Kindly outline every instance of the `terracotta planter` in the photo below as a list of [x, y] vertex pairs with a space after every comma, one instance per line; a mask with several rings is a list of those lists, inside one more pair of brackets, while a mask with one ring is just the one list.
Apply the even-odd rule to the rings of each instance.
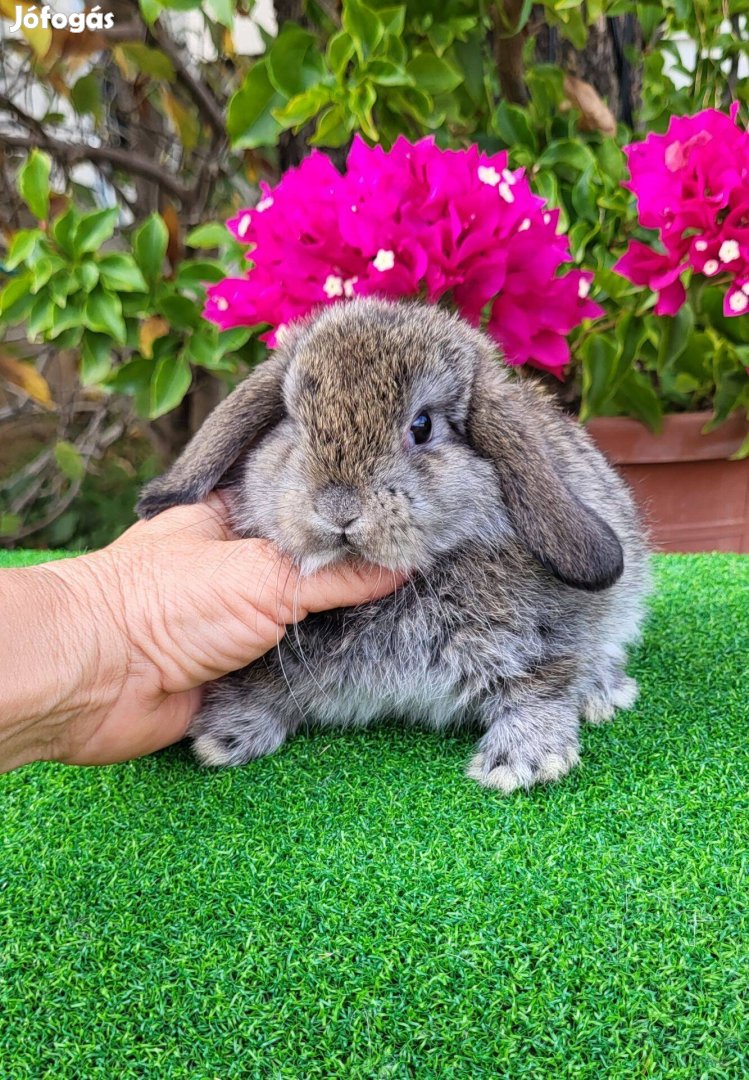
[[712, 414], [705, 412], [667, 415], [661, 434], [656, 436], [637, 421], [625, 418], [598, 418], [588, 422], [587, 429], [609, 460], [617, 466], [632, 488], [648, 523], [654, 547], [664, 551], [691, 552], [705, 551], [749, 552], [749, 459], [738, 461], [727, 460], [739, 447], [749, 431], [747, 421], [737, 414], [709, 435], [699, 433]]

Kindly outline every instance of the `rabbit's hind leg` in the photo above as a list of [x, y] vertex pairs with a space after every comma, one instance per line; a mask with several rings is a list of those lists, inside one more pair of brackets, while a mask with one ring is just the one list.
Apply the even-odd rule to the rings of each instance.
[[271, 684], [265, 685], [254, 680], [251, 685], [240, 676], [227, 676], [208, 687], [203, 707], [192, 722], [188, 735], [193, 741], [193, 752], [203, 765], [218, 767], [242, 765], [253, 759], [274, 753], [298, 727], [300, 716], [289, 695]]
[[583, 718], [589, 723], [598, 724], [611, 720], [618, 709], [631, 709], [638, 696], [638, 683], [626, 673], [620, 664], [613, 664], [603, 672], [595, 674], [583, 693], [581, 709]]

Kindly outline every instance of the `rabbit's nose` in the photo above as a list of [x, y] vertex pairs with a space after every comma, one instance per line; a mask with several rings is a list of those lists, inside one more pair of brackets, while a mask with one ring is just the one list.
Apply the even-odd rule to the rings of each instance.
[[354, 525], [361, 515], [361, 501], [355, 489], [330, 485], [319, 493], [315, 502], [315, 510], [319, 517], [323, 518], [327, 523], [343, 531]]

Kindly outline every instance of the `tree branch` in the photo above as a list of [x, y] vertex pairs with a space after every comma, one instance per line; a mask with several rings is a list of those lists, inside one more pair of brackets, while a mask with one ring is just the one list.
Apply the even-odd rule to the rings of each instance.
[[522, 0], [502, 0], [493, 7], [492, 13], [495, 30], [495, 54], [502, 95], [509, 103], [524, 105], [528, 99], [524, 76], [523, 53], [523, 46], [525, 38], [525, 27], [517, 33], [512, 33], [512, 28], [518, 26], [523, 6]]
[[33, 132], [40, 137], [45, 137], [45, 131], [40, 121], [28, 114], [22, 109], [10, 98], [3, 94], [0, 94], [0, 110], [4, 110], [14, 116], [21, 125], [28, 130]]
[[45, 149], [61, 162], [69, 166], [85, 161], [89, 161], [97, 166], [103, 163], [155, 182], [164, 191], [183, 202], [188, 202], [194, 191], [180, 182], [155, 162], [122, 148], [103, 146], [96, 147], [83, 144], [64, 143], [45, 134], [32, 138], [0, 133], [0, 147], [30, 151], [35, 148]]
[[172, 63], [178, 80], [187, 91], [195, 103], [201, 116], [216, 134], [224, 138], [226, 134], [226, 125], [223, 109], [206, 85], [195, 77], [185, 63], [179, 49], [157, 21], [148, 31], [153, 40]]

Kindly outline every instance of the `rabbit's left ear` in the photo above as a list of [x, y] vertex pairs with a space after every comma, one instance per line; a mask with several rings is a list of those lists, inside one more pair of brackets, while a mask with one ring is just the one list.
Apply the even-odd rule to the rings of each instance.
[[477, 365], [468, 420], [468, 435], [474, 450], [494, 463], [503, 499], [516, 535], [538, 561], [564, 583], [583, 590], [596, 591], [612, 586], [623, 573], [623, 549], [611, 527], [572, 492], [558, 470], [544, 443], [544, 416], [548, 408], [529, 394], [528, 388], [503, 377], [494, 358], [482, 357]]

